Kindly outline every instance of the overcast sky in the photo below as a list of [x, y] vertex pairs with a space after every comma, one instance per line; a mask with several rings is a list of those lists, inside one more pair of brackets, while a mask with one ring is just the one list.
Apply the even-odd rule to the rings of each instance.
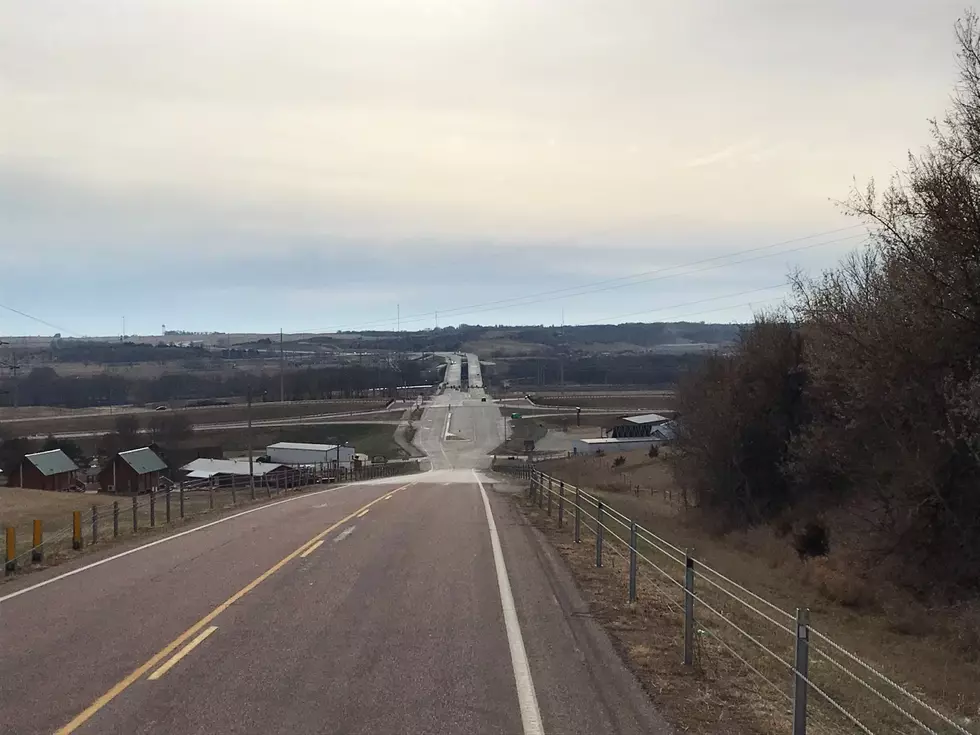
[[[167, 328], [231, 331], [318, 330], [395, 325], [399, 303], [405, 329], [452, 323], [537, 323], [665, 320], [734, 321], [781, 297], [789, 267], [825, 268], [863, 239], [855, 225], [832, 202], [846, 197], [854, 179], [885, 178], [928, 139], [928, 119], [946, 108], [956, 75], [953, 23], [964, 11], [964, 0], [51, 0], [0, 0], [0, 302], [76, 334], [119, 334], [153, 334]], [[0, 309], [0, 334], [51, 334], [53, 328]], [[644, 277], [589, 286], [643, 272]]]

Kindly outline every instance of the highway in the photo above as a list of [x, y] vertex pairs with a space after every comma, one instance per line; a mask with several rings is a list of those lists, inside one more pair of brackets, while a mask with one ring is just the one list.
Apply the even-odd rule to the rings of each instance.
[[[155, 537], [151, 547], [113, 547], [0, 586], [2, 733], [267, 733], [545, 735], [663, 735], [669, 732], [594, 620], [557, 555], [521, 517], [510, 495], [518, 491], [487, 473], [488, 453], [502, 440], [501, 411], [484, 396], [470, 364], [471, 391], [448, 391], [432, 400], [421, 419], [417, 442], [432, 458], [431, 473], [328, 488], [228, 516], [175, 537]], [[447, 381], [459, 380], [459, 363], [447, 369]]]

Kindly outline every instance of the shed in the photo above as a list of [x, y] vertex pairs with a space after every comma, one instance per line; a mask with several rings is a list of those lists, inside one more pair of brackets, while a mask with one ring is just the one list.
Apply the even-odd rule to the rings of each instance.
[[350, 469], [356, 451], [353, 447], [331, 444], [320, 444], [289, 442], [278, 442], [267, 447], [267, 455], [271, 461], [291, 465], [321, 465], [336, 466], [339, 460], [339, 466]]
[[99, 474], [99, 483], [102, 490], [109, 492], [121, 492], [137, 494], [149, 492], [156, 489], [159, 485], [162, 474], [167, 468], [166, 462], [149, 447], [145, 447], [117, 453]]
[[47, 451], [25, 455], [17, 467], [15, 476], [20, 487], [45, 490], [63, 491], [69, 489], [77, 483], [76, 474], [79, 468], [60, 448]]
[[638, 438], [651, 436], [655, 428], [670, 421], [670, 419], [660, 414], [654, 413], [619, 417], [610, 429], [608, 436], [615, 438]]
[[[238, 484], [239, 478], [248, 484], [249, 472], [249, 462], [245, 460], [199, 458], [181, 467], [185, 480], [202, 482], [206, 480], [208, 485], [217, 487], [227, 485]], [[255, 479], [255, 484], [270, 487], [288, 487], [298, 484], [300, 479], [300, 471], [280, 463], [253, 461], [252, 466], [252, 475]]]

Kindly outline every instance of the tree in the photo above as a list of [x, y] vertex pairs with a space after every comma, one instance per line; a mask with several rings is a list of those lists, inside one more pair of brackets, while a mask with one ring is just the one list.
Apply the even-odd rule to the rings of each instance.
[[150, 420], [148, 428], [154, 441], [171, 444], [179, 442], [189, 438], [193, 435], [192, 423], [185, 413], [167, 413], [153, 416]]
[[49, 436], [42, 446], [40, 451], [47, 451], [59, 449], [65, 453], [76, 465], [83, 468], [88, 465], [89, 459], [81, 448], [76, 442], [66, 439]]

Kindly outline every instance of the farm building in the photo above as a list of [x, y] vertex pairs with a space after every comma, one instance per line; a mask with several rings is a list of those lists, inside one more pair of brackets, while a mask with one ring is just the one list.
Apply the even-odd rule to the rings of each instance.
[[[248, 484], [249, 472], [249, 462], [245, 460], [198, 458], [185, 465], [181, 469], [187, 481], [208, 480], [208, 484], [214, 486], [237, 484]], [[299, 479], [299, 471], [280, 463], [254, 461], [251, 466], [256, 485], [279, 487], [287, 487], [297, 484]]]
[[53, 450], [25, 455], [19, 464], [13, 477], [20, 487], [45, 490], [63, 491], [71, 488], [77, 484], [76, 475], [79, 468], [60, 448]]
[[354, 447], [323, 444], [315, 444], [288, 442], [280, 442], [267, 447], [267, 455], [270, 461], [290, 465], [319, 465], [338, 466], [350, 470], [355, 453]]
[[102, 491], [137, 494], [149, 492], [158, 488], [163, 472], [167, 470], [167, 463], [149, 447], [120, 452], [114, 456], [99, 474], [98, 480]]
[[633, 438], [650, 437], [656, 428], [669, 422], [670, 418], [654, 413], [639, 415], [619, 417], [609, 430], [606, 436], [618, 439], [625, 438]]
[[621, 436], [609, 435], [602, 438], [576, 439], [573, 445], [574, 451], [580, 454], [595, 454], [600, 451], [604, 453], [622, 452], [638, 450], [649, 451], [650, 447], [663, 445], [673, 440], [676, 435], [676, 426], [673, 420], [666, 420], [662, 422], [648, 425], [638, 424], [638, 426], [649, 426], [649, 433], [641, 436]]

